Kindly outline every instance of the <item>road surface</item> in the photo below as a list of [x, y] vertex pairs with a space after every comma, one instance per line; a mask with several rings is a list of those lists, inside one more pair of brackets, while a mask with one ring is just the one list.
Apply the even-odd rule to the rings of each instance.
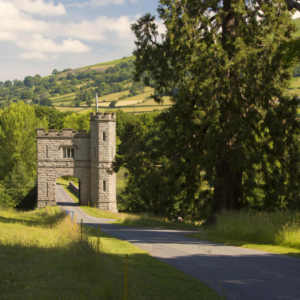
[[144, 250], [149, 252], [151, 256], [166, 262], [209, 286], [217, 292], [221, 294], [223, 289], [227, 300], [293, 300], [300, 299], [300, 259], [281, 255], [230, 246], [226, 246], [214, 243], [192, 239], [184, 236], [191, 232], [180, 230], [159, 229], [151, 228], [132, 228], [109, 224], [107, 223], [114, 220], [92, 217], [82, 211], [61, 186], [57, 185], [57, 205], [66, 210], [71, 210], [75, 212], [78, 223], [82, 218], [85, 225], [96, 227], [101, 223], [101, 230], [118, 238], [129, 242]]

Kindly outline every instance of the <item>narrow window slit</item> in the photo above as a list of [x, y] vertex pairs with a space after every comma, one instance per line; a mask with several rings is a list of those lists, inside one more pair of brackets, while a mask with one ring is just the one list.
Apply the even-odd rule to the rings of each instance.
[[72, 146], [72, 149], [71, 147], [69, 148], [63, 148], [63, 158], [74, 158], [75, 154], [75, 150]]

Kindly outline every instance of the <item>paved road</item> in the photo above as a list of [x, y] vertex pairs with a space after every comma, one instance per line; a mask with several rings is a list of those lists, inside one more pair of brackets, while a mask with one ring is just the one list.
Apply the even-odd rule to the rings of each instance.
[[206, 284], [219, 293], [221, 293], [220, 285], [226, 296], [226, 300], [292, 300], [300, 299], [300, 259], [252, 250], [229, 246], [224, 246], [219, 244], [191, 239], [185, 236], [188, 232], [180, 230], [169, 230], [145, 228], [129, 228], [106, 223], [112, 219], [103, 219], [92, 217], [83, 212], [73, 201], [61, 186], [57, 186], [57, 193], [58, 205], [65, 209], [75, 211], [78, 222], [83, 219], [84, 224], [96, 227], [100, 224], [102, 230], [116, 237], [127, 241], [150, 253], [150, 255], [164, 261]]

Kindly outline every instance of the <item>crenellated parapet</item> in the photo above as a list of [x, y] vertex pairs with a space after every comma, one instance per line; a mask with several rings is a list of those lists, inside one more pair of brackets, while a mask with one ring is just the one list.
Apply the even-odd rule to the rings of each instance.
[[46, 129], [42, 128], [37, 128], [36, 130], [38, 139], [39, 138], [90, 138], [90, 134], [83, 130], [76, 131], [76, 130], [66, 128], [59, 131], [58, 130], [50, 129], [48, 132]]
[[90, 116], [90, 120], [93, 121], [116, 121], [116, 114], [114, 113], [91, 113]]

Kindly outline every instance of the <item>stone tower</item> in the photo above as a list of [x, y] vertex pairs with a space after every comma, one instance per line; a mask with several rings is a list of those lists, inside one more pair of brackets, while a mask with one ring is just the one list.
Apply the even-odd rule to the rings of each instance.
[[56, 205], [56, 180], [62, 176], [74, 176], [78, 178], [80, 183], [80, 193], [79, 197], [81, 205], [87, 205], [89, 201], [90, 204], [104, 210], [117, 211], [116, 198], [116, 174], [111, 171], [111, 166], [115, 156], [116, 150], [116, 115], [112, 113], [92, 113], [90, 116], [90, 133], [88, 134], [84, 131], [75, 131], [72, 129], [64, 129], [59, 132], [55, 130], [49, 130], [49, 132], [42, 128], [37, 128], [37, 163], [38, 179], [37, 183], [38, 187], [38, 207], [43, 207], [47, 205]]
[[91, 114], [90, 125], [91, 156], [91, 203], [101, 209], [104, 210], [117, 211], [116, 202], [116, 173], [108, 171], [115, 157], [116, 147], [116, 114], [96, 114]]

